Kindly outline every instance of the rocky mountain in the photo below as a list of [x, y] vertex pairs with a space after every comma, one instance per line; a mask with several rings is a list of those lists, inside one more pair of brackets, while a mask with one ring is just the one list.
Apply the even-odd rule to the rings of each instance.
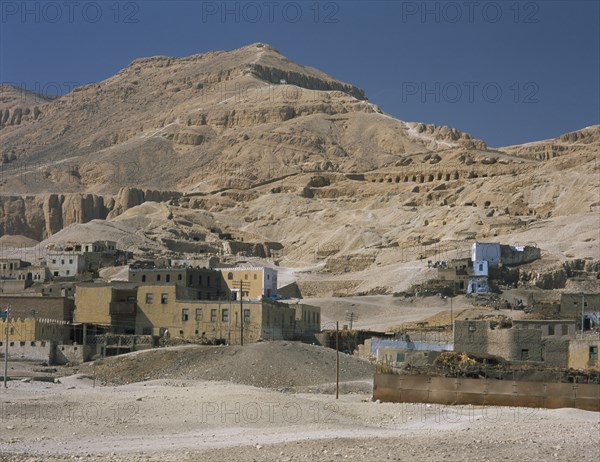
[[[270, 46], [259, 43], [228, 52], [219, 51], [183, 58], [156, 57], [136, 60], [114, 76], [51, 101], [39, 101], [37, 117], [22, 118], [19, 124], [6, 124], [0, 131], [0, 142], [10, 158], [2, 157], [0, 185], [0, 234], [52, 240], [73, 239], [77, 234], [117, 240], [131, 250], [189, 254], [214, 253], [240, 258], [263, 258], [279, 265], [283, 276], [293, 271], [307, 294], [318, 280], [317, 293], [351, 293], [395, 290], [429, 276], [426, 259], [445, 259], [464, 254], [474, 239], [538, 244], [552, 265], [569, 258], [598, 258], [598, 241], [600, 125], [545, 141], [495, 149], [457, 129], [395, 119], [368, 101], [362, 90], [309, 67], [294, 64]], [[0, 110], [13, 110], [15, 102], [1, 99]]]

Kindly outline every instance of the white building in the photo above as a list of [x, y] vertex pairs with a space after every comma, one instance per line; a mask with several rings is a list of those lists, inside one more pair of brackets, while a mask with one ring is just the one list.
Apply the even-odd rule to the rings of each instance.
[[488, 283], [487, 277], [473, 277], [469, 279], [467, 290], [467, 294], [476, 293], [486, 293], [490, 292], [490, 289]]
[[47, 267], [53, 277], [71, 277], [86, 271], [86, 259], [84, 254], [72, 252], [58, 251], [49, 251], [46, 256]]
[[473, 262], [480, 261], [487, 261], [490, 266], [498, 266], [501, 260], [501, 247], [499, 243], [485, 243], [475, 242], [472, 246], [471, 258]]
[[103, 262], [109, 262], [113, 261], [118, 252], [116, 242], [112, 241], [90, 241], [86, 242], [69, 242], [57, 244], [50, 244], [47, 248], [46, 261], [49, 272], [54, 277], [72, 277], [87, 271], [94, 271], [103, 266]]
[[489, 276], [489, 265], [488, 261], [484, 260], [477, 260], [473, 262], [473, 267], [472, 271], [474, 276], [485, 276], [485, 277]]

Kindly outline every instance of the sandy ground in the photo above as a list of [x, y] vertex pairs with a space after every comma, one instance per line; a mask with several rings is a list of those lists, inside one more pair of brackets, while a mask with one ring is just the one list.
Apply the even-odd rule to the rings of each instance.
[[496, 408], [465, 406], [450, 407], [437, 405], [373, 403], [369, 394], [345, 394], [337, 402], [332, 394], [294, 394], [225, 382], [170, 380], [157, 380], [114, 387], [92, 387], [92, 381], [78, 376], [64, 377], [59, 384], [9, 382], [9, 389], [0, 391], [0, 461], [55, 461], [78, 460], [143, 461], [327, 461], [350, 460], [370, 461], [515, 460], [529, 461], [564, 460], [594, 461], [600, 459], [599, 413], [568, 409], [559, 410]]
[[[376, 295], [374, 296], [340, 297], [318, 298], [304, 298], [301, 303], [311, 304], [321, 307], [321, 313], [322, 325], [324, 329], [335, 328], [335, 322], [339, 320], [340, 326], [350, 323], [347, 319], [347, 313], [353, 313], [358, 317], [353, 323], [353, 329], [364, 329], [384, 332], [405, 322], [418, 321], [425, 319], [442, 312], [450, 311], [450, 303], [448, 299], [444, 299], [434, 296], [419, 298], [410, 301], [401, 297], [394, 297], [390, 295]], [[456, 313], [473, 307], [470, 301], [461, 296], [453, 299], [453, 308]]]

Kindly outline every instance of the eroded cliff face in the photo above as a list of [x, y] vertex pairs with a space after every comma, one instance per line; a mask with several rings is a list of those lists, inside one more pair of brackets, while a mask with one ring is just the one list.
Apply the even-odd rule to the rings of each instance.
[[28, 196], [0, 196], [0, 235], [22, 235], [38, 240], [45, 239], [71, 224], [78, 223], [85, 223], [95, 219], [104, 219], [116, 217], [128, 209], [149, 201], [161, 202], [176, 197], [179, 193], [131, 188], [122, 188], [116, 196], [105, 196], [75, 193], [71, 194], [43, 194]]

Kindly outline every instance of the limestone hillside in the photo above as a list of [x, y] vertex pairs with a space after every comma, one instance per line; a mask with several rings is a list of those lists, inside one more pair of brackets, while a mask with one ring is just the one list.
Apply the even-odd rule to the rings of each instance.
[[495, 149], [457, 129], [395, 119], [370, 103], [362, 90], [311, 68], [295, 64], [268, 45], [258, 43], [228, 52], [217, 51], [185, 58], [158, 57], [138, 59], [111, 78], [51, 100], [4, 85], [0, 100], [1, 120], [0, 235], [57, 240], [81, 236], [116, 239], [136, 251], [234, 254], [239, 258], [262, 258], [280, 264], [283, 279], [288, 268], [310, 293], [312, 280], [327, 281], [330, 293], [390, 291], [430, 276], [420, 260], [462, 254], [474, 239], [538, 244], [550, 265], [571, 258], [598, 258], [600, 126], [589, 127], [551, 140]]

